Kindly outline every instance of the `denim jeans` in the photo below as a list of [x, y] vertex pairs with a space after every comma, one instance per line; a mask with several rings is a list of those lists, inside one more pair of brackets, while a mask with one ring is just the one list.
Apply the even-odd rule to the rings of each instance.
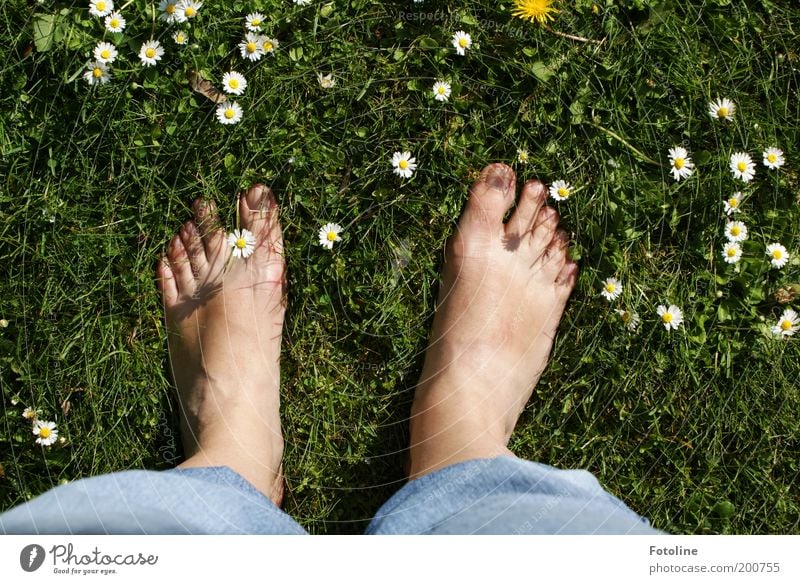
[[[368, 527], [366, 534], [660, 534], [649, 523], [603, 489], [590, 473], [580, 470], [559, 470], [549, 466], [504, 456], [496, 458], [472, 460], [444, 468], [407, 483], [380, 508]], [[126, 471], [81, 480], [55, 488], [35, 499], [0, 515], [0, 533], [9, 534], [305, 534], [304, 529], [239, 475], [226, 466], [158, 471]]]

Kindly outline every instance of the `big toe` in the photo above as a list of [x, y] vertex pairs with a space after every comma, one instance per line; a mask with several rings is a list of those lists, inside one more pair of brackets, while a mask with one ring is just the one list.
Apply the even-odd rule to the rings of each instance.
[[469, 199], [462, 217], [462, 222], [474, 228], [488, 228], [499, 232], [503, 227], [503, 217], [514, 202], [516, 177], [513, 169], [503, 163], [495, 163], [484, 168], [479, 179], [472, 186]]
[[277, 216], [279, 210], [275, 196], [271, 189], [261, 184], [254, 184], [239, 200], [239, 208], [240, 216], [243, 227], [249, 230], [256, 237], [256, 253], [267, 258], [270, 253], [282, 253], [282, 238], [280, 224]]

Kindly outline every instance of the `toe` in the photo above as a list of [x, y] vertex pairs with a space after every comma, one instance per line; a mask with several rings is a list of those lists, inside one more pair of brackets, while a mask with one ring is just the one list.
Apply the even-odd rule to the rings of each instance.
[[487, 226], [499, 230], [503, 228], [502, 221], [505, 214], [513, 203], [515, 195], [515, 173], [510, 167], [504, 164], [496, 163], [488, 166], [483, 170], [479, 179], [471, 188], [470, 196], [464, 211], [462, 221], [473, 226]]
[[160, 259], [156, 270], [158, 287], [162, 294], [163, 300], [166, 308], [169, 309], [178, 301], [178, 291], [175, 276], [170, 267], [169, 261], [165, 255]]
[[579, 271], [579, 268], [577, 264], [571, 260], [567, 260], [558, 275], [555, 281], [557, 285], [565, 290], [567, 295], [572, 291], [576, 283]]
[[535, 180], [531, 180], [526, 183], [522, 190], [517, 206], [506, 227], [506, 234], [519, 236], [532, 230], [539, 210], [544, 203], [546, 197], [547, 189], [541, 181]]
[[536, 256], [541, 256], [545, 251], [552, 240], [558, 225], [559, 217], [558, 213], [554, 208], [543, 205], [540, 209], [536, 217], [530, 241], [530, 245]]
[[553, 236], [542, 257], [541, 262], [543, 271], [552, 276], [554, 282], [567, 261], [567, 248], [569, 244], [569, 235], [562, 229], [557, 229]]
[[194, 221], [190, 220], [184, 224], [179, 234], [188, 256], [194, 275], [198, 277], [205, 273], [208, 268], [208, 264], [204, 245]]
[[250, 187], [245, 195], [240, 197], [239, 203], [240, 207], [239, 211], [243, 227], [252, 232], [256, 238], [257, 243], [256, 250], [262, 249], [268, 252], [275, 251], [282, 251], [282, 243], [280, 225], [277, 217], [278, 213], [277, 201], [272, 190], [261, 184], [256, 184]]
[[222, 229], [216, 205], [213, 201], [198, 198], [193, 204], [194, 222], [197, 228], [200, 238], [204, 244], [207, 260], [210, 261], [219, 256], [219, 252], [223, 249], [225, 237], [224, 232]]
[[178, 294], [183, 297], [189, 297], [194, 294], [195, 286], [195, 280], [186, 250], [180, 236], [176, 235], [171, 241], [168, 250], [168, 257], [170, 264], [170, 269], [174, 276], [177, 287]]

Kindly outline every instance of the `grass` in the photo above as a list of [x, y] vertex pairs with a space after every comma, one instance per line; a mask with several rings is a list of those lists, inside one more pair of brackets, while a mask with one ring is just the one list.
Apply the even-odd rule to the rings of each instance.
[[[273, 186], [280, 198], [291, 284], [282, 363], [288, 494], [285, 508], [313, 533], [360, 532], [379, 505], [402, 484], [408, 413], [430, 323], [443, 244], [456, 224], [470, 182], [488, 161], [515, 161], [518, 147], [530, 150], [530, 164], [515, 164], [520, 178], [566, 179], [581, 188], [570, 200], [557, 204], [583, 270], [556, 342], [553, 359], [518, 426], [511, 448], [520, 456], [564, 467], [587, 467], [607, 488], [662, 529], [683, 533], [799, 533], [800, 344], [773, 340], [767, 331], [785, 307], [774, 299], [780, 287], [800, 281], [800, 169], [794, 146], [800, 143], [800, 57], [791, 41], [800, 31], [800, 10], [790, 2], [633, 0], [563, 3], [552, 29], [604, 42], [600, 45], [573, 41], [510, 16], [510, 2], [390, 2], [362, 0], [297, 7], [285, 1], [206, 3], [184, 49], [171, 44], [165, 24], [153, 23], [152, 1], [134, 0], [123, 9], [129, 28], [115, 41], [123, 56], [109, 85], [92, 89], [78, 76], [104, 31], [83, 3], [11, 0], [0, 3], [0, 255], [6, 276], [0, 280], [0, 314], [10, 325], [0, 330], [0, 509], [7, 509], [63, 481], [127, 468], [168, 468], [181, 457], [161, 306], [153, 281], [155, 261], [199, 194], [214, 197], [232, 226], [236, 193], [256, 179]], [[228, 128], [215, 122], [213, 105], [187, 87], [186, 72], [195, 68], [217, 83], [233, 67], [248, 76], [244, 121]], [[751, 232], [737, 267], [722, 262], [723, 200], [735, 189], [747, 193], [743, 218]], [[250, 66], [234, 50], [243, 34], [241, 16], [258, 7], [268, 15], [267, 33], [281, 41], [275, 56]], [[32, 405], [57, 422], [66, 445], [38, 448], [20, 413]], [[685, 142], [699, 168], [689, 180], [674, 183], [667, 169], [667, 149]], [[728, 155], [746, 149], [759, 162], [756, 180], [743, 190], [727, 169]], [[388, 163], [393, 151], [409, 149], [421, 167], [410, 181], [399, 181]], [[159, 66], [143, 71], [135, 55], [152, 33], [168, 50]], [[345, 241], [330, 254], [315, 243], [316, 230], [329, 220], [343, 224]], [[685, 327], [669, 335], [657, 321], [655, 307], [670, 302], [684, 309]], [[705, 110], [716, 96], [728, 96], [739, 106], [733, 124], [714, 122]], [[763, 246], [781, 241], [795, 259], [782, 270], [769, 270]], [[760, 166], [760, 152], [770, 144], [784, 148], [788, 163], [777, 173]], [[599, 294], [599, 283], [610, 275], [623, 280], [625, 292], [611, 307]], [[453, 95], [448, 103], [434, 102], [429, 90], [438, 76], [452, 80]], [[476, 42], [465, 58], [456, 56], [449, 39], [460, 28]], [[614, 309], [636, 310], [643, 318], [638, 333], [625, 330]], [[338, 84], [327, 92], [317, 85], [316, 72], [333, 72]]]

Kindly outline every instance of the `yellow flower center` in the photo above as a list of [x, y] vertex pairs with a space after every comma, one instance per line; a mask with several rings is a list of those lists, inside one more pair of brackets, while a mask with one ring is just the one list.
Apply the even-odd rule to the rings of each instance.
[[[233, 119], [235, 115], [235, 111], [231, 108], [229, 108], [225, 110], [224, 114], [225, 118], [229, 119]], [[239, 242], [245, 241], [242, 238], [238, 239], [236, 244], [238, 248], [243, 246], [239, 246]]]
[[468, 44], [467, 38], [465, 37], [463, 37], [459, 39], [458, 43], [461, 48], [466, 48]]
[[561, 186], [563, 187], [559, 187], [557, 191], [559, 195], [560, 196], [565, 198], [569, 196], [569, 190], [565, 187]]
[[733, 225], [735, 226], [732, 226], [730, 231], [731, 235], [736, 236], [737, 236], [741, 233], [741, 229], [739, 226]]
[[737, 252], [735, 248], [731, 247], [727, 249], [727, 255], [728, 257], [732, 257], [736, 256]]
[[616, 286], [612, 283], [607, 283], [605, 287], [605, 290], [609, 293], [614, 293], [616, 289]]
[[732, 198], [728, 200], [728, 203], [730, 207], [734, 208], [738, 207], [739, 202], [738, 199], [734, 198]]
[[174, 14], [176, 10], [176, 8], [174, 4], [168, 4], [165, 9], [165, 12], [170, 15]]
[[446, 93], [446, 88], [443, 86], [439, 86], [438, 91], [438, 93], [443, 95], [444, 94]]
[[273, 49], [273, 43], [269, 41], [264, 41], [263, 46], [265, 51], [269, 52], [270, 51]]
[[253, 20], [252, 18], [251, 25], [255, 27], [261, 26], [260, 25], [262, 20], [255, 18]]
[[145, 52], [146, 57], [149, 58], [154, 58], [156, 54], [156, 53], [155, 49], [151, 48], [147, 48]]
[[787, 331], [791, 329], [792, 327], [792, 323], [788, 319], [784, 319], [781, 323], [780, 327], [782, 330]]
[[116, 29], [114, 28], [118, 28], [120, 23], [118, 19], [111, 19], [109, 23], [110, 27]]
[[726, 118], [729, 114], [729, 110], [727, 107], [723, 106], [718, 109], [718, 116], [722, 118]]
[[673, 316], [671, 313], [667, 312], [666, 313], [662, 315], [662, 321], [665, 323], [669, 323], [673, 320]]
[[185, 42], [185, 36], [181, 33], [180, 33], [176, 35], [176, 42], [181, 43]]
[[187, 17], [190, 18], [194, 17], [197, 13], [197, 11], [192, 7], [187, 7], [184, 12]]
[[229, 80], [229, 87], [232, 89], [237, 89], [239, 86], [239, 82], [237, 79], [233, 78]]
[[111, 55], [110, 51], [107, 49], [105, 49], [101, 51], [101, 57], [104, 59], [109, 59]]
[[405, 160], [400, 160], [398, 164], [399, 168], [403, 170], [407, 169], [409, 165], [409, 163]]
[[247, 52], [252, 53], [256, 52], [257, 48], [257, 46], [255, 42], [248, 42], [246, 46], [246, 48]]
[[743, 173], [747, 169], [747, 165], [744, 161], [740, 161], [739, 163], [738, 161], [737, 167], [738, 171]]
[[[247, 243], [245, 239], [241, 237], [237, 239], [235, 244], [238, 249], [244, 249], [247, 247]], [[227, 110], [226, 112], [226, 116], [229, 117], [233, 117], [231, 116], [227, 116], [227, 113], [230, 112], [232, 113], [232, 110]]]
[[93, 69], [92, 73], [95, 78], [100, 78], [103, 76], [103, 72], [101, 68], [97, 67]]
[[49, 428], [45, 427], [41, 427], [39, 431], [39, 436], [42, 438], [46, 439], [51, 435], [51, 431]]
[[767, 159], [770, 163], [774, 163], [777, 159], [777, 158], [776, 154], [772, 153], [770, 153], [767, 155]]
[[337, 235], [335, 232], [331, 231], [329, 231], [326, 236], [328, 241], [335, 241], [337, 237]]
[[106, 10], [106, 2], [105, 2], [101, 0], [101, 1], [96, 2], [96, 7], [98, 11], [102, 12]]
[[676, 158], [674, 162], [674, 164], [675, 168], [679, 170], [683, 168], [685, 164], [685, 159], [683, 158]]
[[776, 249], [772, 251], [772, 257], [777, 260], [779, 260], [783, 258], [783, 253], [780, 249]]

